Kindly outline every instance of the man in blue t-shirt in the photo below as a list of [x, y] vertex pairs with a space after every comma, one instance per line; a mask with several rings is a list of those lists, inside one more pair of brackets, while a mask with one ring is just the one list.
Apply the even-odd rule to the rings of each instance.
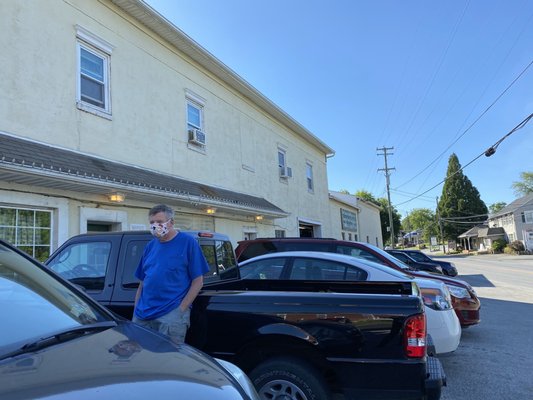
[[141, 281], [135, 297], [135, 307], [133, 322], [150, 328], [167, 335], [176, 343], [183, 343], [190, 323], [190, 309], [193, 302], [203, 285], [203, 275], [210, 270], [198, 242], [191, 236], [180, 232], [174, 228], [174, 211], [167, 205], [157, 205], [149, 211], [150, 231], [156, 237], [147, 244], [135, 274], [137, 278]]

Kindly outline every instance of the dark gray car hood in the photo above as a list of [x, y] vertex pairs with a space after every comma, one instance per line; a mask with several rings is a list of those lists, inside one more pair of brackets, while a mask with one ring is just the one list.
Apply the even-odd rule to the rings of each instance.
[[187, 345], [176, 346], [159, 335], [128, 322], [123, 322], [114, 328], [81, 337], [34, 352], [0, 361], [0, 396], [1, 400], [16, 399], [96, 399], [100, 400], [111, 399], [145, 400], [176, 399], [212, 400], [217, 399], [244, 399], [229, 375], [211, 358]]

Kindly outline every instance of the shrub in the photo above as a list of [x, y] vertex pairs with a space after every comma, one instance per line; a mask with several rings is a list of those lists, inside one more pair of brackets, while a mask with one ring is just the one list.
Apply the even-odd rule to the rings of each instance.
[[492, 250], [496, 253], [501, 253], [504, 249], [506, 245], [506, 241], [503, 239], [497, 239], [492, 242]]
[[517, 240], [515, 240], [509, 244], [509, 246], [514, 252], [518, 252], [525, 251], [525, 249], [524, 245], [521, 241]]

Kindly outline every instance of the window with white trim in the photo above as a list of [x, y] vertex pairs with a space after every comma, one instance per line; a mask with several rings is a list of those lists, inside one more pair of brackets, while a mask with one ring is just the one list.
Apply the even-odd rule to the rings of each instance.
[[308, 192], [314, 192], [314, 188], [313, 171], [313, 166], [309, 163], [307, 161], [306, 166], [306, 174], [307, 188]]
[[14, 208], [0, 207], [0, 239], [4, 240], [30, 255], [40, 261], [45, 261], [49, 256], [51, 252], [51, 236], [52, 212], [45, 210]]
[[112, 47], [110, 44], [82, 28], [77, 25], [77, 56], [78, 60], [77, 83], [77, 107], [83, 110], [94, 113], [101, 116], [111, 115], [110, 92], [110, 58]]
[[278, 148], [278, 165], [280, 169], [286, 167], [286, 151], [282, 149]]
[[193, 148], [199, 148], [200, 150], [204, 150], [206, 143], [206, 137], [204, 129], [204, 101], [200, 98], [192, 94], [187, 91], [186, 104], [186, 113], [187, 127], [188, 143], [194, 146]]
[[283, 147], [278, 147], [278, 164], [279, 176], [282, 180], [282, 181], [286, 182], [288, 178], [292, 177], [292, 170], [291, 168], [287, 166], [287, 156], [286, 151]]
[[201, 106], [189, 100], [187, 102], [187, 125], [188, 129], [195, 129], [202, 130], [202, 111], [203, 111]]
[[278, 238], [285, 238], [286, 236], [286, 231], [284, 230], [275, 230], [275, 237]]
[[533, 211], [524, 211], [522, 214], [522, 221], [523, 223], [527, 223], [529, 224], [533, 223]]

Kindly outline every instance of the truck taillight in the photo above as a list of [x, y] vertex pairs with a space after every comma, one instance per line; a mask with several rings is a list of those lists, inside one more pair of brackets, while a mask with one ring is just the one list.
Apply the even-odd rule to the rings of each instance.
[[408, 357], [419, 358], [426, 356], [426, 319], [425, 314], [418, 314], [408, 318], [405, 325], [404, 338], [404, 344], [406, 353]]

